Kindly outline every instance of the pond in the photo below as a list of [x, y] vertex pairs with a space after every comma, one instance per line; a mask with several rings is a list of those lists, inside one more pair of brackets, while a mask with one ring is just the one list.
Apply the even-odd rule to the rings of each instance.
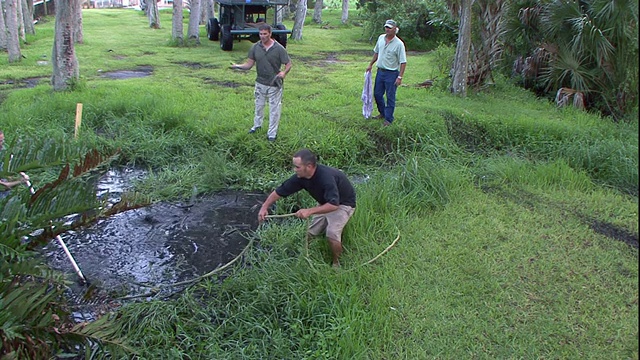
[[[237, 256], [247, 246], [250, 232], [258, 227], [257, 213], [262, 202], [267, 197], [263, 194], [238, 193], [223, 193], [200, 198], [193, 198], [186, 203], [161, 202], [142, 208], [123, 212], [76, 231], [71, 231], [61, 236], [93, 290], [97, 289], [110, 297], [133, 296], [148, 293], [149, 289], [196, 278], [226, 264]], [[112, 202], [118, 201], [120, 194], [130, 188], [133, 181], [145, 176], [144, 172], [128, 170], [111, 170], [99, 181], [97, 191], [99, 195], [108, 195]], [[48, 265], [67, 274], [69, 278], [78, 279], [68, 259], [56, 241], [52, 241], [41, 250]], [[76, 298], [87, 299], [87, 287], [76, 284], [70, 288]]]

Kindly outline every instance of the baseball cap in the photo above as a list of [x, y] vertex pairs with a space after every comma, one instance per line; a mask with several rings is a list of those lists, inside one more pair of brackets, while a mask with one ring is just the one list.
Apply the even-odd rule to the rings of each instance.
[[390, 28], [397, 26], [397, 24], [394, 20], [390, 19], [388, 21], [387, 19], [384, 25], [385, 27]]

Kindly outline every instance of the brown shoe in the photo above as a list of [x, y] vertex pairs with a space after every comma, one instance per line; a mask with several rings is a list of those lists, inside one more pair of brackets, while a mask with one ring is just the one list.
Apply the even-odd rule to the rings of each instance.
[[374, 117], [372, 118], [375, 119], [383, 119], [385, 118], [383, 114], [380, 114]]
[[383, 123], [383, 127], [386, 127], [391, 125], [391, 123], [385, 120]]

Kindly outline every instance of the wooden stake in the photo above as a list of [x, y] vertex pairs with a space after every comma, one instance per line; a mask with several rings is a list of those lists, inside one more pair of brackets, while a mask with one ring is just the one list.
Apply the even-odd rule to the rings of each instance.
[[77, 139], [79, 133], [79, 129], [81, 124], [82, 118], [82, 110], [83, 104], [81, 103], [77, 103], [76, 111], [75, 124], [75, 128], [74, 137]]

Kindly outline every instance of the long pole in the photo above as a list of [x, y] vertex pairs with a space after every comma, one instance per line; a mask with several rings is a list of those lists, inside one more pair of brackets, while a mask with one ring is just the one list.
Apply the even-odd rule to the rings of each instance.
[[[60, 235], [56, 235], [56, 239], [58, 243], [63, 250], [70, 261], [75, 271], [80, 278], [83, 283], [88, 283], [81, 271], [75, 260], [68, 249], [66, 245], [62, 239]], [[31, 194], [35, 194], [35, 191], [29, 178], [24, 172], [20, 172], [20, 175], [24, 178], [25, 184], [29, 189]]]

